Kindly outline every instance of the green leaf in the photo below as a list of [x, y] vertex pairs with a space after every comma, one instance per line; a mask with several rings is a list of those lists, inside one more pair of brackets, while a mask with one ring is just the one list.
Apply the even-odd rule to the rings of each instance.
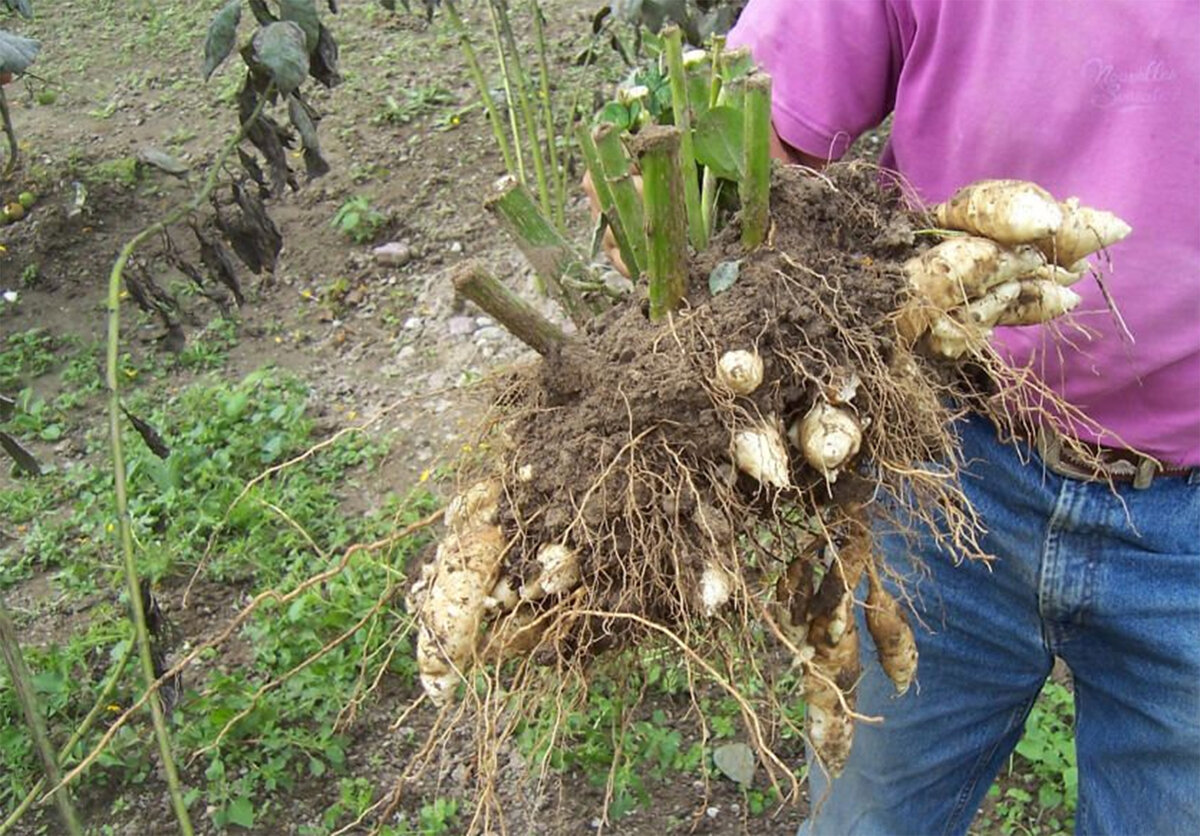
[[253, 41], [253, 55], [269, 72], [278, 89], [285, 95], [297, 89], [308, 75], [309, 63], [304, 31], [293, 21], [277, 21], [261, 28], [255, 35]]
[[597, 116], [597, 122], [613, 124], [623, 130], [628, 130], [631, 123], [630, 113], [627, 107], [617, 102], [609, 102], [602, 109]]
[[227, 809], [227, 822], [248, 829], [253, 828], [255, 820], [253, 807], [250, 799], [246, 797], [242, 797], [233, 801]]
[[743, 115], [739, 110], [726, 106], [718, 106], [707, 111], [696, 122], [693, 133], [693, 146], [697, 161], [711, 169], [717, 176], [732, 180], [740, 180], [744, 169]]
[[212, 74], [230, 54], [235, 44], [238, 24], [241, 16], [242, 0], [229, 0], [214, 17], [209, 26], [204, 49], [205, 54], [204, 75], [206, 82]]
[[740, 267], [740, 260], [732, 260], [719, 263], [710, 274], [708, 283], [711, 294], [716, 295], [725, 291], [732, 287], [739, 277]]
[[319, 39], [321, 25], [319, 15], [315, 5], [315, 0], [278, 0], [282, 20], [295, 22], [304, 31], [306, 43], [306, 50], [310, 54], [315, 50]]
[[40, 49], [40, 42], [0, 30], [0, 72], [7, 72], [17, 74], [23, 73], [32, 64]]

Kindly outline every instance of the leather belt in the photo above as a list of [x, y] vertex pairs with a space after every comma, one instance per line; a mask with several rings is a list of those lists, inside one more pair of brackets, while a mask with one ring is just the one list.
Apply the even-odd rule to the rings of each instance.
[[1114, 448], [1081, 441], [1073, 441], [1070, 445], [1064, 444], [1061, 436], [1052, 429], [1039, 428], [1033, 443], [1048, 470], [1064, 477], [1086, 481], [1129, 483], [1137, 490], [1149, 488], [1155, 478], [1188, 476], [1194, 468], [1166, 466], [1155, 458], [1126, 449]]

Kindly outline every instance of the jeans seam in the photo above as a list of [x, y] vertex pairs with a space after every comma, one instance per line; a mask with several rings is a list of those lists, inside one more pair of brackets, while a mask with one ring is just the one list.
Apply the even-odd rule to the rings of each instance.
[[[991, 761], [1003, 742], [1013, 730], [1024, 723], [1037, 697], [1036, 693], [1024, 701], [1022, 706], [1011, 715], [1004, 731], [996, 740], [976, 761], [968, 775], [968, 780], [960, 791], [943, 830], [945, 836], [957, 832], [956, 826], [966, 811], [968, 799], [974, 792], [983, 776], [985, 765]], [[971, 811], [972, 819], [975, 811]]]

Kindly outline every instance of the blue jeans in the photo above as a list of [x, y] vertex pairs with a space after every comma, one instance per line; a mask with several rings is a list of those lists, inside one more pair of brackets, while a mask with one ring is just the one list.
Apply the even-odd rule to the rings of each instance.
[[1066, 661], [1074, 676], [1077, 757], [1079, 770], [1076, 828], [1080, 834], [1200, 834], [1200, 477], [1159, 478], [1145, 491], [1065, 479], [1044, 470], [1036, 456], [1023, 464], [1013, 447], [1000, 444], [987, 421], [972, 419], [959, 428], [968, 465], [963, 485], [988, 529], [981, 545], [996, 558], [991, 567], [972, 561], [958, 564], [924, 540], [916, 544], [921, 570], [908, 558], [913, 546], [897, 536], [882, 534], [880, 544], [892, 566], [903, 574], [925, 628], [913, 623], [920, 655], [916, 684], [899, 699], [876, 661], [868, 632], [861, 628], [865, 671], [858, 688], [860, 712], [884, 718], [881, 725], [860, 724], [845, 772], [830, 785], [818, 765], [809, 770], [812, 817], [799, 834], [964, 834], [991, 783], [1021, 736], [1024, 722], [1057, 656]]

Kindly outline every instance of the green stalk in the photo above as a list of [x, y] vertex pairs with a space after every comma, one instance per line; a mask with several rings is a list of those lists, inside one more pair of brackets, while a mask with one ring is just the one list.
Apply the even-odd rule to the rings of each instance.
[[700, 187], [697, 174], [691, 126], [691, 109], [689, 104], [687, 78], [682, 55], [682, 32], [678, 26], [671, 25], [664, 28], [662, 32], [664, 50], [668, 72], [675, 126], [680, 132], [679, 158], [683, 179], [683, 187], [689, 238], [693, 247], [699, 252], [707, 247], [708, 237], [700, 202]]
[[[156, 682], [150, 639], [146, 625], [131, 531], [121, 428], [122, 417], [119, 386], [120, 299], [124, 268], [136, 250], [142, 243], [200, 208], [215, 188], [224, 165], [245, 137], [246, 131], [260, 116], [273, 91], [268, 88], [247, 120], [221, 150], [211, 167], [202, 188], [188, 200], [166, 214], [163, 218], [138, 232], [121, 249], [110, 272], [107, 297], [108, 319], [106, 365], [106, 380], [109, 389], [108, 410], [118, 528], [128, 593], [133, 614], [143, 678], [148, 689]], [[158, 746], [173, 806], [182, 834], [189, 836], [194, 832], [182, 793], [178, 773], [171, 750], [170, 740], [160, 701], [150, 698], [149, 703]]]
[[488, 87], [468, 31], [452, 0], [444, 0], [443, 7], [447, 17], [458, 36], [460, 47], [468, 66], [470, 75], [483, 103], [495, 139], [503, 157], [506, 169], [510, 173], [515, 173], [516, 166], [512, 149], [505, 134], [504, 122]]
[[[716, 107], [720, 102], [719, 96], [722, 89], [722, 78], [720, 69], [724, 56], [725, 36], [715, 34], [712, 39], [712, 47], [710, 59], [710, 76], [708, 84], [708, 109]], [[701, 211], [706, 231], [710, 236], [714, 233], [715, 209], [718, 187], [718, 178], [712, 170], [706, 167], [703, 171], [701, 197]]]
[[495, 193], [485, 201], [485, 206], [509, 232], [546, 287], [551, 296], [577, 326], [582, 327], [592, 314], [577, 290], [577, 285], [594, 285], [594, 280], [584, 262], [541, 211], [528, 189], [513, 177], [504, 177], [496, 186]]
[[[62, 778], [40, 708], [30, 673], [23, 657], [17, 637], [16, 629], [5, 608], [0, 604], [0, 652], [9, 670], [14, 692], [20, 705], [42, 766], [46, 780], [57, 785]], [[55, 795], [55, 801], [64, 824], [71, 836], [82, 836], [83, 830], [68, 794], [65, 790]]]
[[739, 187], [741, 207], [742, 246], [748, 250], [756, 248], [765, 241], [769, 223], [771, 105], [771, 77], [765, 73], [754, 72], [745, 80], [744, 120], [745, 172]]
[[647, 245], [644, 233], [644, 213], [642, 199], [633, 181], [630, 162], [621, 143], [619, 131], [613, 124], [602, 124], [595, 129], [593, 137], [603, 171], [613, 198], [619, 222], [626, 233], [634, 261], [625, 261], [630, 277], [635, 280], [646, 267]]
[[512, 30], [507, 0], [489, 0], [489, 6], [492, 10], [494, 22], [510, 54], [506, 74], [511, 70], [513, 76], [508, 80], [516, 86], [520, 113], [534, 167], [539, 199], [543, 213], [548, 216], [552, 213], [549, 188], [537, 123], [530, 100], [528, 80], [522, 65], [519, 48]]
[[[111, 671], [107, 682], [96, 699], [92, 708], [67, 741], [58, 752], [57, 763], [61, 766], [79, 741], [86, 735], [96, 720], [104, 711], [136, 646], [136, 642], [130, 642], [121, 657]], [[0, 825], [0, 836], [9, 833], [23, 815], [33, 804], [46, 786], [46, 777], [41, 777], [16, 807]]]
[[681, 133], [677, 127], [652, 125], [642, 130], [630, 143], [642, 171], [647, 247], [647, 272], [649, 279], [650, 320], [661, 320], [677, 308], [685, 293], [688, 267], [686, 210], [679, 200], [684, 178], [680, 162]]
[[523, 154], [521, 133], [518, 122], [516, 95], [512, 86], [508, 55], [502, 39], [497, 14], [493, 5], [489, 0], [489, 13], [492, 25], [493, 42], [501, 69], [502, 81], [505, 92], [509, 125], [516, 157], [516, 176], [524, 183], [527, 179]]
[[599, 153], [591, 134], [586, 125], [580, 125], [577, 131], [577, 138], [585, 166], [597, 195], [606, 220], [616, 242], [623, 262], [628, 273], [633, 277], [637, 272], [637, 261], [628, 233], [617, 210], [613, 193], [600, 161]]
[[544, 29], [544, 21], [541, 6], [538, 0], [530, 0], [529, 4], [533, 22], [539, 62], [539, 104], [545, 124], [546, 137], [550, 171], [555, 191], [553, 205], [555, 223], [561, 229], [565, 229], [566, 177], [564, 168], [559, 164], [553, 105], [549, 82], [549, 72], [548, 49]]

